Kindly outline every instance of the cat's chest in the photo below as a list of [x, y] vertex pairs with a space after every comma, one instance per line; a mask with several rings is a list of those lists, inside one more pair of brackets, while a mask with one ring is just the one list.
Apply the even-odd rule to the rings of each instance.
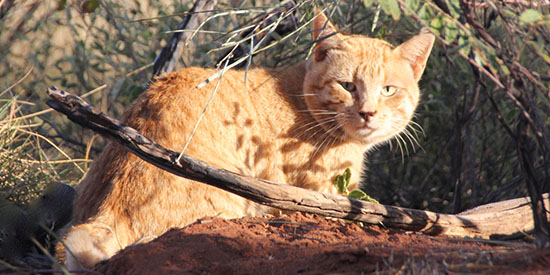
[[317, 144], [303, 144], [295, 140], [283, 144], [280, 148], [282, 162], [280, 167], [286, 178], [288, 184], [323, 192], [330, 193], [336, 193], [333, 183], [334, 177], [342, 173], [348, 168], [352, 170], [351, 188], [356, 188], [360, 180], [363, 163], [363, 150], [359, 145], [353, 144], [344, 144], [336, 146], [328, 146], [324, 147]]
[[252, 176], [276, 182], [284, 183], [328, 193], [336, 193], [332, 183], [335, 176], [344, 172], [346, 168], [352, 169], [352, 188], [356, 188], [361, 174], [363, 159], [363, 151], [360, 146], [352, 144], [325, 146], [302, 141], [295, 138], [287, 138], [275, 135], [271, 136], [266, 135], [262, 136], [256, 135], [252, 132], [241, 132], [239, 144], [236, 148], [241, 160], [238, 170]]

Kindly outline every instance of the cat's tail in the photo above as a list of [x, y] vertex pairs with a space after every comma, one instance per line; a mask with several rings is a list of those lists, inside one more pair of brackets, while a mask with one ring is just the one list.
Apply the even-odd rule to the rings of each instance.
[[96, 223], [80, 224], [73, 227], [65, 239], [66, 248], [65, 257], [65, 265], [69, 272], [73, 272], [84, 271], [92, 268], [98, 263], [109, 258], [124, 247], [123, 246], [118, 239], [116, 233], [113, 228], [105, 224]]

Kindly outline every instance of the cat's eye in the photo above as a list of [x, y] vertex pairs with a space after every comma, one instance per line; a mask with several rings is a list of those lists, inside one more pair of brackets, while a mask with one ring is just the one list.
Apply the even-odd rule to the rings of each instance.
[[352, 93], [356, 91], [357, 89], [354, 83], [350, 82], [340, 82], [340, 84], [343, 88], [349, 92], [353, 92]]
[[393, 86], [386, 86], [381, 89], [381, 94], [388, 97], [393, 95], [397, 92], [397, 88]]

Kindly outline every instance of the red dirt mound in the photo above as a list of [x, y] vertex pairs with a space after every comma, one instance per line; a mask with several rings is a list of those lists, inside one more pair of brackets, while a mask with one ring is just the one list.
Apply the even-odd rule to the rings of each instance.
[[333, 273], [346, 274], [380, 272], [388, 273], [417, 271], [430, 272], [519, 273], [543, 274], [550, 269], [550, 249], [536, 250], [529, 243], [493, 242], [462, 239], [436, 238], [420, 234], [374, 226], [362, 227], [358, 224], [297, 213], [287, 216], [263, 218], [246, 218], [234, 220], [226, 220], [218, 218], [204, 219], [184, 228], [171, 230], [153, 241], [128, 247], [108, 261], [100, 263], [94, 270], [108, 274], [322, 274]]

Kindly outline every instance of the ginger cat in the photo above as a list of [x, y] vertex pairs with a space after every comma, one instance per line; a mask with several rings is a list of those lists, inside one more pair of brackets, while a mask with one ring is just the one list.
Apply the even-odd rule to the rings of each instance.
[[[321, 12], [313, 22], [314, 38], [324, 38], [317, 43], [310, 59], [283, 71], [262, 68], [250, 69], [244, 83], [244, 71], [227, 71], [223, 76], [217, 92], [185, 153], [215, 166], [259, 178], [329, 193], [338, 193], [333, 184], [334, 177], [349, 167], [352, 171], [352, 189], [357, 189], [363, 167], [364, 153], [375, 145], [386, 141], [401, 132], [410, 121], [420, 97], [418, 85], [434, 41], [434, 35], [423, 32], [397, 47], [381, 40], [358, 35], [340, 34]], [[173, 175], [145, 162], [115, 143], [110, 143], [92, 166], [78, 187], [72, 227], [65, 241], [77, 260], [67, 251], [65, 260], [70, 271], [80, 269], [80, 264], [89, 267], [112, 256], [118, 251], [138, 241], [148, 240], [174, 227], [183, 227], [202, 217], [220, 215], [225, 218], [262, 215], [270, 209], [219, 189]], [[160, 144], [175, 151], [182, 150], [202, 110], [215, 87], [217, 80], [200, 89], [195, 87], [213, 73], [201, 68], [188, 68], [179, 72], [161, 76], [129, 108], [122, 117], [123, 122]]]

